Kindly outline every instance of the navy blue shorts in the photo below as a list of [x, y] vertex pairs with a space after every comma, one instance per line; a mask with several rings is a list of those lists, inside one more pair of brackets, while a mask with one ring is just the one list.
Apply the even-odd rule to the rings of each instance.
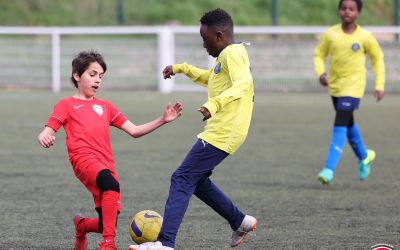
[[336, 113], [335, 119], [334, 126], [337, 126], [352, 127], [354, 123], [354, 110], [358, 109], [360, 104], [360, 98], [348, 97], [332, 97], [332, 100]]
[[332, 97], [333, 103], [336, 110], [341, 110], [354, 111], [354, 110], [359, 108], [360, 100], [360, 98], [348, 97]]

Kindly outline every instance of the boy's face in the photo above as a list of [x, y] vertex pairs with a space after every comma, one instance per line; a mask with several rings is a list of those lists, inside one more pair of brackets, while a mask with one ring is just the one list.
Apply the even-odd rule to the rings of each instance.
[[218, 57], [218, 56], [222, 49], [221, 47], [222, 43], [222, 33], [217, 31], [211, 27], [205, 25], [201, 25], [200, 32], [200, 34], [203, 40], [203, 47], [207, 50], [208, 54], [214, 57]]
[[346, 0], [344, 1], [343, 1], [340, 9], [339, 12], [342, 22], [346, 24], [353, 23], [358, 18], [360, 14], [358, 10], [357, 4], [355, 1], [351, 0]]
[[82, 94], [87, 98], [90, 98], [94, 96], [99, 88], [101, 83], [102, 78], [104, 75], [104, 71], [102, 67], [99, 63], [93, 61], [81, 76], [77, 75], [79, 74], [74, 74], [74, 78], [78, 83], [78, 91]]

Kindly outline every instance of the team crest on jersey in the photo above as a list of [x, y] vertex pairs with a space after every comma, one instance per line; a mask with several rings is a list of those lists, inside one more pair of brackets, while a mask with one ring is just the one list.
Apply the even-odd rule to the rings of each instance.
[[360, 49], [360, 45], [358, 43], [354, 43], [354, 45], [353, 43], [351, 47], [354, 52], [358, 51]]
[[102, 116], [103, 112], [103, 110], [102, 106], [98, 105], [92, 105], [94, 111], [100, 116]]
[[216, 74], [220, 73], [221, 69], [221, 63], [220, 62], [215, 66], [214, 71], [215, 75]]

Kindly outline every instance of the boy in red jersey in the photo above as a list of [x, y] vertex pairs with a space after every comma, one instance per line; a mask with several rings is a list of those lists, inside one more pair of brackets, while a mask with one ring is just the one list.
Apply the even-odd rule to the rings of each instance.
[[79, 214], [74, 217], [73, 221], [76, 228], [76, 239], [74, 245], [74, 250], [82, 250], [87, 249], [87, 233], [91, 232], [102, 233], [104, 240], [99, 246], [99, 250], [107, 250], [116, 249], [115, 240], [117, 216], [121, 208], [119, 179], [117, 175], [114, 160], [110, 139], [110, 125], [121, 129], [133, 137], [140, 137], [153, 131], [159, 127], [176, 119], [181, 115], [182, 105], [178, 102], [173, 105], [167, 104], [162, 116], [146, 124], [136, 125], [129, 121], [125, 116], [115, 105], [108, 101], [98, 99], [95, 97], [107, 68], [102, 56], [97, 52], [90, 50], [79, 53], [72, 62], [72, 73], [71, 80], [77, 90], [73, 96], [63, 99], [56, 104], [52, 113], [42, 132], [38, 136], [38, 141], [43, 147], [48, 148], [54, 144], [55, 140], [54, 134], [63, 126], [66, 133], [66, 141], [69, 158], [76, 176], [93, 195], [96, 210], [99, 214], [99, 218], [85, 218]]

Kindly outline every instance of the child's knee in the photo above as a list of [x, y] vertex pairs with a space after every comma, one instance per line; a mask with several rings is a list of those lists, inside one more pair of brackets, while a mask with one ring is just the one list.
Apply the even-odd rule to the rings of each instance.
[[101, 191], [114, 191], [119, 193], [120, 191], [120, 186], [118, 181], [113, 177], [108, 169], [103, 169], [105, 170], [100, 171], [96, 179], [96, 184]]

